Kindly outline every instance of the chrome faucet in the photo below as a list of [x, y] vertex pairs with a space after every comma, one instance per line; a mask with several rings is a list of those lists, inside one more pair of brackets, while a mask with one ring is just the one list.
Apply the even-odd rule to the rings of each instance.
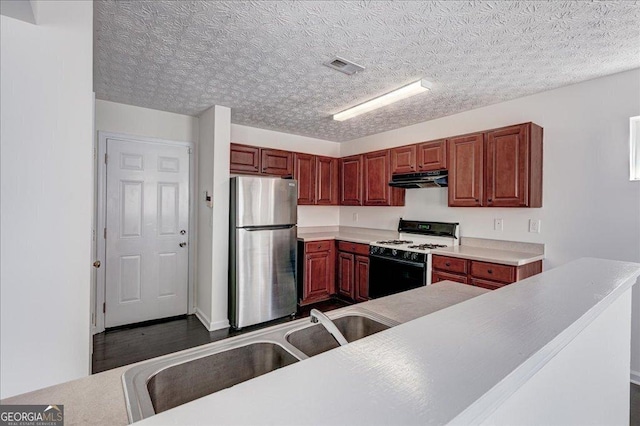
[[341, 346], [349, 344], [345, 338], [335, 325], [330, 318], [328, 318], [325, 314], [315, 309], [310, 310], [310, 318], [312, 323], [320, 323], [333, 337]]

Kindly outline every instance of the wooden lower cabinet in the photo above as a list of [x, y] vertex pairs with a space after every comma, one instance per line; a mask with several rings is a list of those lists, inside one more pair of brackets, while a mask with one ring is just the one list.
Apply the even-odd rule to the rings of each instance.
[[433, 255], [432, 262], [432, 283], [449, 280], [493, 290], [542, 272], [542, 261], [538, 261], [520, 266], [514, 266], [485, 262], [464, 259], [438, 255]]
[[337, 245], [338, 249], [337, 265], [337, 294], [345, 298], [359, 302], [365, 301], [369, 300], [369, 245], [342, 241], [338, 241]]
[[350, 299], [354, 299], [354, 255], [350, 253], [338, 252], [337, 292], [339, 295]]
[[356, 302], [363, 302], [369, 300], [369, 260], [368, 256], [356, 255], [354, 259], [355, 266], [354, 267], [354, 289], [355, 291], [354, 298]]
[[331, 294], [335, 293], [335, 249], [333, 240], [309, 242], [304, 244], [304, 275], [302, 289], [303, 293], [300, 299], [300, 305], [304, 305], [329, 299]]

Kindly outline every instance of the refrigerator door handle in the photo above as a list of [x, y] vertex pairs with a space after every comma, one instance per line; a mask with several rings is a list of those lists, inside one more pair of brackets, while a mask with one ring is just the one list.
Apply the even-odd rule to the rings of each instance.
[[252, 226], [242, 227], [238, 229], [243, 229], [247, 231], [256, 231], [271, 230], [284, 229], [288, 229], [292, 228], [297, 225], [293, 224], [288, 224], [290, 225], [282, 225], [260, 226]]

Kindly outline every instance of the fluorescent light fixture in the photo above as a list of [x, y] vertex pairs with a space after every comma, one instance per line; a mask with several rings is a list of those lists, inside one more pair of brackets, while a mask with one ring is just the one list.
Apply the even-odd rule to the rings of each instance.
[[417, 81], [409, 84], [393, 91], [363, 103], [333, 115], [333, 119], [337, 121], [343, 121], [399, 101], [431, 89], [432, 83], [424, 79]]

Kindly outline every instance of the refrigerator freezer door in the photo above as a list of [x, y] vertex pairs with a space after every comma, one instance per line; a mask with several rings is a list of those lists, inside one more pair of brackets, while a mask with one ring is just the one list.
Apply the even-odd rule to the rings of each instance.
[[237, 245], [232, 263], [231, 280], [231, 305], [230, 319], [233, 327], [240, 328], [282, 317], [296, 312], [297, 297], [296, 292], [296, 276], [297, 228], [293, 226], [287, 228], [262, 230], [254, 228], [248, 229], [239, 228], [235, 230], [235, 241]]
[[267, 226], [293, 224], [297, 224], [297, 181], [288, 179], [261, 177], [247, 177], [243, 176], [231, 178], [231, 223], [238, 227]]

